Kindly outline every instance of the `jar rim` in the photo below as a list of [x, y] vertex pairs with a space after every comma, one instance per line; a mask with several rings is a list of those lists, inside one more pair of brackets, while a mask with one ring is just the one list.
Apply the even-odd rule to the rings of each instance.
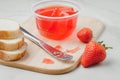
[[[35, 16], [36, 17], [44, 18], [49, 19], [60, 19], [73, 17], [79, 14], [79, 10], [80, 6], [76, 3], [72, 1], [64, 0], [58, 0], [54, 1], [52, 0], [43, 0], [45, 1], [40, 1], [34, 4], [33, 4], [32, 8], [32, 12]], [[75, 8], [77, 12], [68, 16], [61, 16], [63, 17], [60, 16], [56, 17], [58, 16], [54, 17], [41, 15], [36, 13], [35, 10], [37, 10], [36, 7], [38, 7], [41, 3], [41, 5], [46, 4], [48, 3], [54, 3], [55, 6], [55, 3], [59, 3], [60, 5], [60, 2], [62, 7], [62, 3], [68, 3], [67, 4], [68, 5], [74, 6], [74, 8]], [[48, 4], [50, 5], [52, 4]], [[66, 5], [66, 4], [65, 4], [65, 5]]]

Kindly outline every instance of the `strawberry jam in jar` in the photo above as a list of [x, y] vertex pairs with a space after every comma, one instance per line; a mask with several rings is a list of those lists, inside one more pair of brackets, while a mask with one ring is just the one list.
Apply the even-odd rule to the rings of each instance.
[[36, 24], [37, 28], [41, 35], [50, 39], [59, 40], [64, 39], [70, 35], [71, 35], [74, 30], [76, 27], [77, 21], [79, 10], [77, 4], [73, 2], [66, 0], [54, 0], [56, 1], [50, 0], [43, 0], [45, 1], [41, 1], [33, 6], [33, 11], [35, 16], [36, 22]]

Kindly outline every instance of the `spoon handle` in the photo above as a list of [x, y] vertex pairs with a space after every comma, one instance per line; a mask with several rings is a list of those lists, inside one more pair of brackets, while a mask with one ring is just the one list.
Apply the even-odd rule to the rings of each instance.
[[64, 52], [62, 52], [58, 50], [47, 44], [35, 36], [30, 33], [26, 30], [24, 28], [20, 27], [20, 30], [24, 33], [25, 37], [40, 47], [47, 52], [47, 53], [60, 60], [70, 60], [74, 57], [70, 55], [69, 55]]

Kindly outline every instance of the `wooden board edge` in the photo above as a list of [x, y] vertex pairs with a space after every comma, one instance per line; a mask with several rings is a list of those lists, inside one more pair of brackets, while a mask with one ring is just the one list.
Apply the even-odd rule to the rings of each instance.
[[72, 71], [76, 69], [80, 64], [79, 62], [70, 67], [64, 69], [58, 70], [50, 70], [37, 68], [34, 67], [21, 64], [18, 65], [17, 63], [13, 62], [0, 60], [0, 64], [7, 66], [11, 66], [12, 67], [21, 69], [28, 70], [40, 73], [49, 74], [57, 75], [60, 74], [64, 74]]

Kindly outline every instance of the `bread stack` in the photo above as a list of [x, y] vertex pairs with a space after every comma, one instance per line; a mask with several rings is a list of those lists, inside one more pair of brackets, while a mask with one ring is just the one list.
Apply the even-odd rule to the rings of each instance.
[[17, 22], [10, 20], [4, 19], [0, 19], [0, 59], [7, 61], [10, 61], [17, 60], [23, 57], [26, 51], [27, 47], [27, 43], [24, 42], [24, 35], [20, 30], [20, 26]]

